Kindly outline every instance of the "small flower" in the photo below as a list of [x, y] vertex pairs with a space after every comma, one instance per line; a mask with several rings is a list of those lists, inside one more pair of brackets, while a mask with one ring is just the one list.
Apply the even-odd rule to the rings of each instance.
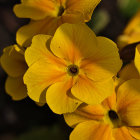
[[31, 47], [27, 48], [25, 54], [25, 58], [29, 68], [25, 74], [24, 79], [25, 84], [27, 85], [29, 97], [38, 102], [46, 100], [50, 108], [56, 113], [60, 114], [68, 112], [72, 112], [78, 107], [81, 102], [85, 102], [91, 104], [97, 104], [101, 102], [112, 93], [113, 89], [113, 85], [112, 78], [117, 72], [120, 68], [122, 63], [119, 57], [118, 50], [115, 43], [108, 39], [104, 37], [96, 37], [94, 33], [84, 24], [64, 24], [59, 27], [51, 41], [51, 36], [45, 35], [39, 35], [34, 37], [32, 41]]
[[122, 48], [129, 44], [136, 43], [136, 42], [140, 42], [140, 36], [139, 38], [140, 34], [140, 11], [138, 11], [135, 16], [131, 19], [129, 23], [125, 29], [122, 35], [119, 36], [118, 40], [118, 44], [120, 48]]
[[99, 4], [100, 0], [21, 0], [21, 4], [17, 4], [14, 8], [14, 13], [15, 11], [16, 16], [24, 18], [30, 18], [31, 20], [31, 22], [29, 24], [22, 27], [18, 30], [17, 35], [17, 42], [20, 46], [24, 46], [26, 43], [26, 46], [30, 44], [31, 38], [35, 35], [40, 34], [44, 34], [53, 35], [56, 30], [58, 27], [59, 26], [64, 23], [77, 23], [86, 22], [90, 20], [94, 9]]
[[27, 65], [24, 58], [24, 51], [23, 51], [16, 45], [15, 45], [5, 48], [3, 54], [0, 59], [2, 68], [5, 70], [8, 75], [8, 77], [6, 81], [5, 88], [6, 88], [6, 92], [11, 96], [13, 100], [20, 100], [25, 98], [26, 96], [27, 98], [27, 91], [26, 87], [23, 82], [23, 76], [28, 67], [27, 66]]
[[102, 104], [93, 106], [91, 105], [81, 104], [74, 113], [69, 113], [64, 115], [64, 117], [68, 125], [72, 127], [75, 127], [70, 136], [70, 140], [92, 140], [90, 139], [97, 140], [136, 140], [140, 139], [140, 117], [139, 119], [140, 113], [140, 89], [139, 82], [140, 84], [140, 79], [132, 79], [134, 80], [129, 80], [121, 85], [117, 90], [117, 94], [113, 94], [102, 102]]

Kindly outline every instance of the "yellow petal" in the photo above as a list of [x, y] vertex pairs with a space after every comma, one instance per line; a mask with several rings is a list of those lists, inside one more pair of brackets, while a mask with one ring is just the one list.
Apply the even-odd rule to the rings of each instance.
[[27, 97], [27, 91], [26, 87], [23, 82], [23, 76], [15, 78], [9, 77], [7, 78], [5, 86], [6, 90], [7, 93], [11, 96], [13, 100], [21, 100]]
[[67, 1], [68, 0], [55, 0], [59, 3], [65, 8]]
[[48, 57], [52, 57], [52, 54], [49, 52], [48, 47], [50, 44], [51, 36], [47, 35], [36, 35], [35, 37], [34, 35], [31, 46], [26, 49], [25, 56], [26, 61], [28, 65], [29, 66], [38, 60], [42, 58], [46, 58], [47, 59]]
[[[129, 37], [129, 41], [128, 44], [137, 43], [137, 42], [140, 42], [140, 38], [139, 37], [140, 36], [140, 31], [139, 32], [134, 33]], [[140, 29], [139, 29], [140, 30]]]
[[[42, 94], [43, 91], [50, 85], [57, 82], [64, 80], [65, 76], [65, 72], [63, 68], [58, 66], [59, 65], [53, 65], [53, 62], [52, 64], [47, 62], [46, 59], [40, 59], [32, 65], [31, 66], [27, 71], [24, 76], [24, 82], [27, 86], [28, 92], [28, 94], [30, 98], [37, 102], [46, 102], [45, 96], [43, 95]], [[40, 97], [44, 96], [43, 98]]]
[[136, 48], [135, 61], [135, 65], [139, 73], [140, 73], [140, 44], [139, 45], [138, 44]]
[[121, 49], [126, 46], [126, 45], [131, 44], [138, 42], [140, 42], [140, 37], [139, 39], [140, 33], [140, 25], [139, 27], [140, 23], [140, 17], [139, 19], [140, 15], [140, 9], [136, 14], [130, 21], [125, 29], [123, 34], [120, 36], [119, 35], [118, 42], [119, 46]]
[[140, 33], [140, 25], [139, 27], [140, 23], [140, 17], [139, 19], [140, 15], [140, 9], [133, 18], [132, 18], [124, 31], [124, 35], [125, 33], [128, 37], [128, 44], [137, 43], [135, 42], [140, 42], [140, 37], [139, 39]]
[[24, 18], [30, 18], [36, 20], [42, 19], [46, 17], [47, 16], [56, 16], [57, 12], [55, 8], [55, 6], [56, 6], [54, 1], [46, 0], [23, 0], [21, 4], [19, 4], [15, 5], [14, 10], [15, 13], [17, 17]]
[[67, 124], [71, 127], [73, 127], [79, 123], [86, 121], [93, 120], [101, 120], [103, 118], [105, 110], [104, 109], [102, 106], [103, 105], [91, 105], [81, 104], [77, 109], [75, 112], [71, 113], [64, 114], [64, 118]]
[[85, 17], [85, 21], [89, 21], [91, 18], [93, 12], [97, 5], [99, 4], [100, 0], [68, 0], [67, 3], [67, 8], [68, 10], [77, 11], [83, 13], [84, 19]]
[[77, 23], [84, 23], [84, 18], [82, 13], [77, 11], [72, 11], [66, 10], [64, 14], [62, 15], [61, 19], [62, 23], [74, 23], [72, 24]]
[[92, 105], [101, 103], [103, 100], [109, 96], [114, 92], [113, 81], [112, 79], [107, 81], [101, 82], [94, 82], [91, 80], [85, 77], [81, 76], [79, 76], [77, 83], [73, 86], [71, 90], [73, 95], [77, 98], [84, 102], [88, 104], [91, 104]]
[[129, 132], [127, 128], [125, 127], [121, 127], [119, 128], [113, 129], [113, 135], [115, 139], [116, 140], [134, 140], [136, 139], [132, 137]]
[[1, 57], [1, 64], [3, 68], [9, 76], [14, 77], [22, 76], [25, 72], [27, 69], [27, 64], [25, 62], [24, 55], [17, 51], [15, 48], [16, 45], [15, 45], [8, 47], [4, 49], [3, 55]]
[[60, 65], [60, 67], [62, 67], [66, 66], [66, 62], [65, 61], [54, 56], [49, 50], [50, 43], [51, 39], [51, 36], [47, 35], [40, 35], [42, 34], [34, 36], [32, 42], [31, 46], [26, 49], [25, 54], [25, 58], [28, 65], [29, 66], [36, 62], [37, 61], [41, 59], [44, 59], [45, 58], [48, 63], [53, 63], [55, 65]]
[[53, 53], [57, 56], [61, 58], [63, 58], [73, 63], [80, 60], [80, 59], [90, 57], [90, 56], [95, 54], [96, 53], [95, 50], [97, 48], [96, 41], [96, 37], [94, 33], [89, 29], [87, 25], [83, 24], [68, 24], [66, 23], [64, 24], [58, 28], [51, 42], [51, 43], [50, 47]]
[[[134, 31], [140, 31], [139, 29], [140, 29], [139, 23], [140, 25], [140, 18], [139, 20], [140, 15], [140, 11], [138, 11], [135, 16], [131, 19], [124, 32], [124, 33], [129, 35], [130, 34], [134, 32]], [[138, 30], [136, 30], [136, 29], [137, 29]]]
[[120, 35], [117, 39], [117, 44], [120, 50], [122, 50], [127, 44], [128, 46], [128, 42], [130, 37], [127, 35], [124, 34]]
[[71, 80], [70, 81], [60, 82], [61, 83], [56, 83], [49, 87], [46, 94], [46, 99], [49, 106], [54, 113], [60, 114], [67, 113], [75, 111], [77, 107], [81, 104], [81, 101], [79, 101], [73, 97], [72, 97], [70, 92], [69, 89], [70, 89], [72, 85]]
[[112, 136], [112, 131], [110, 126], [106, 124], [97, 122], [95, 121], [88, 121], [81, 123], [75, 127], [75, 128], [72, 132], [70, 136], [70, 140], [114, 140]]
[[119, 115], [121, 118], [121, 120], [129, 126], [140, 126], [140, 116], [139, 118], [140, 114], [140, 88], [139, 83], [140, 85], [140, 79], [132, 79], [134, 80], [129, 80], [122, 84], [119, 88], [117, 92], [117, 108]]
[[81, 64], [81, 67], [86, 75], [91, 79], [95, 81], [112, 78], [113, 76], [117, 74], [117, 73], [120, 69], [122, 65], [122, 61], [121, 61], [119, 56], [118, 49], [115, 43], [109, 39], [108, 39], [104, 37], [97, 37], [97, 41], [98, 49], [96, 49], [96, 54], [94, 54], [91, 58], [83, 60]]
[[116, 93], [113, 93], [112, 95], [105, 99], [102, 103], [103, 106], [108, 110], [112, 110], [116, 108]]
[[119, 77], [120, 77], [118, 85], [120, 85], [124, 82], [131, 79], [139, 79], [140, 77], [140, 76], [137, 69], [136, 68], [133, 61], [132, 62], [123, 67], [119, 73]]
[[135, 138], [139, 140], [140, 138], [140, 127], [128, 127], [129, 133]]
[[58, 21], [57, 19], [52, 17], [47, 17], [49, 18], [42, 19], [44, 20], [32, 21], [28, 24], [24, 26], [23, 26], [17, 31], [16, 38], [17, 43], [21, 46], [25, 46], [26, 47], [30, 45], [31, 43], [31, 41], [32, 37], [38, 34], [42, 34], [53, 35], [57, 28], [59, 26]]

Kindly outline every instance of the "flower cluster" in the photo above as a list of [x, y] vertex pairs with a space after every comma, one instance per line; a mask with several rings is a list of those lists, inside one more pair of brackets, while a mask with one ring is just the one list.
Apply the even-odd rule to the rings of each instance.
[[118, 39], [118, 46], [122, 52], [131, 44], [135, 43], [135, 57], [126, 65], [122, 67], [122, 61], [120, 58], [119, 50], [116, 43], [106, 37], [96, 36], [95, 33], [84, 23], [89, 21], [95, 8], [100, 2], [100, 0], [21, 0], [21, 4], [15, 5], [14, 10], [16, 16], [23, 18], [30, 18], [29, 24], [25, 25], [18, 30], [16, 36], [17, 44], [5, 48], [0, 60], [3, 68], [8, 75], [6, 82], [6, 92], [11, 96], [13, 100], [21, 100], [27, 97], [29, 97], [38, 104], [43, 104], [47, 103], [52, 111], [57, 114], [63, 114], [66, 122], [69, 126], [74, 128], [70, 136], [70, 140], [119, 140], [129, 140], [140, 139], [140, 121], [139, 117], [140, 113], [140, 35], [140, 12], [137, 13], [123, 33]]
[[118, 140], [116, 139], [125, 140], [130, 140], [139, 139], [140, 137], [139, 133], [140, 127], [139, 129], [140, 124], [139, 119], [140, 109], [140, 85], [139, 87], [140, 80], [138, 79], [134, 79], [127, 81], [118, 88], [116, 92], [102, 102], [102, 104], [98, 105], [89, 105], [83, 104], [80, 106], [78, 108], [74, 113], [69, 113], [64, 115], [66, 121], [69, 126], [73, 126], [75, 127], [74, 131], [70, 134], [70, 139], [74, 140], [79, 139], [84, 140], [88, 140], [92, 139], [97, 140], [106, 140], [104, 139], [111, 140]]

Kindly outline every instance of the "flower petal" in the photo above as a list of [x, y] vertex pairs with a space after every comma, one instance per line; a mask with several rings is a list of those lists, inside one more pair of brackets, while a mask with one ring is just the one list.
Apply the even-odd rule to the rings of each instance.
[[31, 46], [26, 49], [25, 54], [25, 58], [28, 65], [29, 66], [36, 62], [37, 61], [41, 59], [47, 59], [45, 60], [49, 63], [53, 63], [55, 65], [60, 65], [60, 67], [62, 67], [66, 66], [66, 62], [65, 61], [54, 56], [49, 50], [50, 43], [51, 39], [51, 36], [47, 35], [40, 35], [42, 34], [34, 36], [32, 42]]
[[71, 90], [73, 95], [77, 98], [84, 102], [88, 104], [91, 104], [92, 105], [101, 103], [106, 97], [110, 96], [113, 92], [114, 87], [113, 86], [113, 81], [112, 79], [102, 82], [94, 82], [91, 80], [85, 77], [81, 76], [79, 76], [77, 83], [73, 86]]
[[[87, 25], [83, 24], [70, 24], [66, 23], [62, 25], [56, 30], [56, 31], [54, 36], [51, 42], [51, 43], [50, 47], [53, 53], [57, 56], [61, 58], [63, 58], [73, 63], [79, 61], [80, 59], [90, 57], [90, 56], [95, 54], [96, 53], [95, 50], [97, 46], [96, 43], [96, 37], [94, 33], [89, 29]], [[78, 33], [78, 37], [77, 35]]]
[[119, 77], [119, 83], [118, 84], [120, 85], [124, 82], [131, 79], [140, 79], [140, 76], [137, 69], [136, 68], [133, 61], [132, 62], [123, 67], [123, 69], [121, 69], [120, 73], [119, 71], [119, 75], [120, 79]]
[[81, 104], [81, 101], [79, 101], [73, 97], [72, 97], [70, 92], [69, 89], [70, 89], [72, 85], [71, 81], [72, 80], [68, 81], [56, 83], [49, 87], [46, 94], [46, 99], [49, 106], [54, 113], [60, 114], [67, 113], [75, 111], [77, 107]]
[[49, 58], [54, 56], [50, 53], [50, 52], [47, 47], [48, 47], [50, 42], [51, 36], [47, 35], [36, 35], [35, 37], [34, 35], [31, 46], [26, 49], [25, 54], [25, 58], [28, 65], [29, 66], [35, 62], [42, 58], [46, 58], [46, 60], [49, 56]]
[[27, 97], [27, 91], [26, 87], [23, 82], [23, 76], [15, 78], [9, 77], [7, 78], [5, 88], [6, 88], [6, 92], [11, 96], [13, 100], [21, 100]]
[[77, 109], [75, 112], [71, 113], [64, 114], [64, 118], [67, 124], [71, 127], [73, 127], [78, 124], [85, 121], [94, 120], [101, 120], [103, 117], [104, 116], [104, 112], [105, 112], [103, 107], [101, 106], [103, 105], [91, 105], [81, 104]]
[[[140, 36], [140, 31], [138, 32], [133, 33], [128, 39], [129, 41], [128, 41], [128, 44], [133, 44], [134, 43], [140, 42], [140, 38], [139, 37]], [[140, 29], [139, 29], [140, 30]]]
[[24, 76], [24, 82], [27, 86], [28, 92], [29, 97], [35, 101], [38, 102], [46, 102], [46, 101], [45, 97], [41, 98], [43, 90], [44, 91], [50, 85], [56, 82], [57, 82], [61, 81], [65, 79], [65, 72], [62, 66], [61, 69], [58, 65], [54, 65], [51, 63], [49, 63], [45, 60], [47, 59], [40, 59], [32, 65], [31, 66], [27, 71]]
[[127, 126], [140, 126], [140, 117], [139, 119], [140, 113], [140, 88], [139, 83], [140, 85], [140, 79], [132, 79], [134, 80], [129, 80], [122, 84], [119, 88], [117, 92], [117, 109], [121, 119], [122, 119], [123, 122], [127, 124]]
[[102, 103], [102, 104], [104, 107], [105, 108], [108, 110], [112, 110], [116, 108], [116, 93], [113, 93], [112, 95], [105, 99]]
[[117, 74], [117, 73], [120, 69], [122, 65], [122, 61], [121, 61], [119, 56], [118, 49], [115, 43], [109, 39], [108, 39], [104, 37], [97, 37], [98, 44], [98, 49], [96, 49], [96, 54], [95, 54], [90, 58], [83, 60], [81, 64], [81, 67], [86, 75], [91, 79], [95, 81], [99, 81], [100, 80], [112, 78], [113, 76]]
[[23, 75], [27, 69], [27, 65], [24, 58], [24, 55], [17, 51], [15, 47], [18, 47], [15, 45], [8, 47], [4, 49], [3, 55], [1, 57], [1, 64], [3, 68], [9, 76], [14, 77], [18, 77]]
[[130, 35], [136, 32], [136, 31], [140, 31], [140, 25], [139, 27], [140, 22], [140, 18], [139, 20], [140, 14], [140, 10], [139, 10], [130, 21], [126, 28], [125, 27], [124, 34]]
[[134, 138], [139, 140], [140, 138], [140, 127], [128, 127], [129, 132]]
[[62, 23], [73, 23], [71, 24], [80, 23], [84, 23], [84, 18], [82, 13], [77, 11], [72, 11], [66, 10], [64, 14], [62, 15], [61, 19]]
[[136, 48], [135, 61], [135, 65], [139, 73], [140, 73], [140, 44], [139, 45], [138, 44]]
[[44, 20], [32, 21], [28, 24], [24, 26], [23, 26], [17, 31], [16, 38], [17, 43], [21, 46], [25, 46], [26, 47], [30, 45], [31, 43], [31, 41], [32, 37], [38, 34], [42, 34], [53, 35], [57, 28], [59, 26], [58, 21], [57, 19], [52, 17], [47, 17], [49, 18], [42, 19]]
[[119, 128], [113, 129], [113, 135], [115, 139], [116, 140], [134, 140], [136, 139], [132, 137], [129, 132], [127, 128], [125, 127], [121, 127]]
[[57, 14], [57, 12], [55, 8], [56, 6], [54, 1], [46, 0], [22, 0], [22, 3], [20, 4], [15, 5], [14, 10], [15, 13], [17, 17], [24, 18], [30, 18], [36, 20], [42, 19], [46, 17], [47, 16], [56, 16]]
[[67, 0], [55, 0], [59, 3], [65, 8], [65, 7]]
[[109, 125], [102, 123], [101, 123], [94, 121], [87, 121], [82, 123], [81, 123], [75, 127], [75, 128], [72, 132], [70, 136], [70, 140], [114, 140], [112, 136], [112, 134], [111, 127]]
[[140, 76], [135, 66], [133, 60], [131, 63], [126, 65], [120, 72], [119, 74], [120, 78], [126, 81], [132, 79], [139, 79], [140, 77]]
[[128, 37], [127, 38], [127, 44], [132, 44], [133, 43], [140, 42], [140, 37], [139, 39], [140, 33], [140, 25], [139, 27], [140, 23], [140, 18], [139, 20], [140, 14], [140, 10], [136, 13], [135, 17], [134, 15], [133, 17], [128, 24], [125, 30], [124, 31], [124, 36]]
[[85, 17], [85, 21], [89, 21], [91, 18], [92, 14], [94, 10], [101, 0], [68, 0], [67, 3], [67, 9], [70, 10], [77, 11], [83, 13], [84, 19]]

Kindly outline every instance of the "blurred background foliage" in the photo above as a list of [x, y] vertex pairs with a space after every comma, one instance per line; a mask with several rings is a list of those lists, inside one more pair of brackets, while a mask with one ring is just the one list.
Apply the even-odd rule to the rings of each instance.
[[[0, 67], [0, 140], [68, 140], [69, 135], [72, 129], [67, 126], [64, 121], [62, 115], [56, 115], [49, 109], [47, 105], [41, 107], [37, 106], [34, 102], [27, 98], [21, 101], [12, 101], [10, 97], [5, 93], [4, 84], [7, 76], [4, 71]], [[115, 41], [116, 41], [117, 37], [122, 33], [125, 27], [130, 19], [137, 11], [140, 7], [138, 0], [102, 0], [100, 4], [97, 7], [93, 14], [92, 19], [89, 23], [87, 23], [89, 27], [99, 35], [105, 36]], [[15, 16], [12, 9], [15, 4], [21, 2], [18, 0], [0, 0], [0, 56], [4, 47], [11, 45], [15, 43], [15, 37], [17, 29], [30, 21], [27, 19], [20, 19]]]

